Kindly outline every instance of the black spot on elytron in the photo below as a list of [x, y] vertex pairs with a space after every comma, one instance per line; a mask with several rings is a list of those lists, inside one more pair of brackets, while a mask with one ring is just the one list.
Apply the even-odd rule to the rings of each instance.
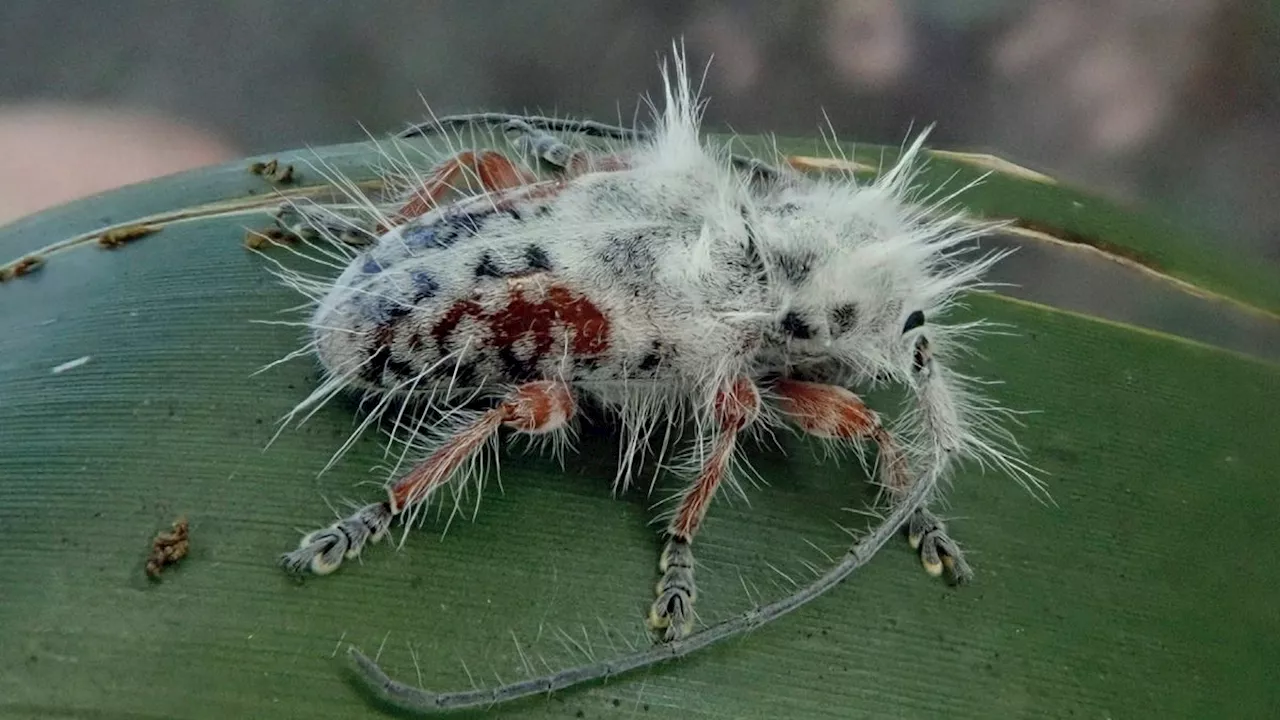
[[856, 326], [859, 314], [857, 305], [853, 303], [838, 306], [831, 311], [831, 323], [834, 334], [841, 334], [850, 330]]
[[600, 260], [621, 279], [629, 285], [646, 284], [646, 278], [652, 278], [657, 259], [652, 250], [652, 239], [649, 234], [642, 232], [609, 236], [599, 253]]
[[807, 280], [811, 272], [814, 259], [811, 254], [803, 253], [801, 254], [782, 254], [777, 257], [776, 264], [785, 279], [794, 285], [802, 284]]
[[414, 373], [412, 366], [405, 362], [394, 358], [390, 345], [380, 345], [370, 356], [369, 360], [362, 369], [362, 377], [369, 382], [375, 384], [382, 384], [385, 380], [385, 374], [389, 372], [402, 378], [410, 378]]
[[425, 271], [418, 270], [410, 272], [410, 277], [414, 292], [413, 301], [415, 304], [420, 303], [425, 300], [434, 297], [440, 288], [438, 283], [431, 274]]
[[393, 305], [389, 299], [370, 294], [355, 298], [355, 302], [360, 309], [362, 317], [373, 324], [380, 325], [386, 321], [388, 312]]
[[930, 360], [929, 353], [929, 344], [927, 338], [921, 336], [915, 345], [913, 359], [913, 369], [918, 372], [923, 369]]
[[795, 312], [793, 311], [787, 313], [783, 318], [780, 324], [783, 331], [786, 335], [794, 339], [804, 340], [812, 338], [813, 334], [812, 328]]
[[[448, 340], [436, 342], [436, 347], [440, 357], [449, 359], [444, 362], [434, 362], [429, 365], [431, 378], [448, 380], [457, 388], [474, 387], [481, 377], [492, 377], [493, 371], [488, 353], [480, 349], [469, 348], [455, 356], [449, 357]], [[486, 369], [482, 374], [481, 369], [483, 365]]]
[[440, 241], [438, 230], [439, 223], [434, 223], [427, 225], [416, 225], [404, 227], [401, 231], [401, 240], [408, 246], [412, 248], [443, 248], [449, 245]]
[[525, 258], [529, 268], [536, 270], [548, 271], [552, 270], [552, 264], [545, 250], [537, 245], [529, 245], [525, 250]]
[[401, 239], [408, 247], [420, 249], [444, 249], [452, 246], [459, 240], [474, 236], [480, 232], [487, 220], [497, 212], [492, 207], [474, 212], [464, 212], [453, 209], [430, 223], [405, 226], [401, 231]]
[[356, 300], [364, 318], [371, 324], [378, 327], [407, 315], [412, 308], [411, 306], [391, 299], [385, 291], [375, 286], [369, 286], [365, 295]]
[[642, 372], [653, 372], [663, 365], [666, 360], [671, 356], [672, 352], [671, 348], [658, 340], [653, 340], [649, 350], [641, 359], [636, 368]]
[[456, 383], [456, 387], [470, 387], [476, 385], [481, 375], [477, 366], [483, 357], [478, 355], [474, 358], [468, 358], [467, 362], [460, 363], [455, 366], [444, 363], [433, 373], [438, 377], [447, 377], [452, 382]]
[[525, 382], [539, 379], [540, 375], [536, 359], [531, 358], [527, 359], [520, 358], [511, 346], [498, 349], [498, 359], [502, 364], [503, 370], [509, 379], [519, 382]]
[[476, 212], [467, 212], [455, 211], [447, 213], [443, 216], [443, 221], [446, 226], [464, 236], [473, 236], [479, 233], [486, 221], [495, 213], [494, 209], [490, 208]]
[[385, 374], [389, 372], [402, 378], [411, 377], [414, 373], [412, 366], [405, 362], [394, 357], [391, 349], [397, 325], [394, 321], [408, 313], [410, 308], [397, 305], [389, 310], [391, 319], [377, 326], [372, 334], [371, 343], [373, 347], [370, 353], [369, 359], [361, 369], [361, 377], [375, 385], [385, 382]]
[[489, 277], [500, 278], [505, 276], [495, 263], [490, 253], [486, 252], [482, 256], [475, 268], [474, 273], [477, 278], [484, 277]]
[[905, 322], [903, 329], [904, 334], [924, 325], [926, 321], [924, 313], [920, 310], [916, 310], [909, 314]]

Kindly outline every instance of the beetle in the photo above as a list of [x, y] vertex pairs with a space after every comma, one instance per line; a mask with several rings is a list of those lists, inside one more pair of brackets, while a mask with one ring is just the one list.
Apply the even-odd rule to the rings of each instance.
[[[362, 245], [333, 282], [317, 284], [288, 278], [315, 299], [307, 351], [316, 357], [327, 378], [294, 415], [348, 389], [379, 399], [373, 417], [385, 415], [395, 399], [414, 403], [394, 423], [420, 458], [388, 483], [388, 496], [305, 536], [280, 562], [291, 573], [328, 574], [386, 535], [395, 520], [409, 528], [443, 487], [481, 487], [494, 465], [484, 459], [502, 433], [541, 438], [562, 449], [585, 402], [618, 418], [624, 447], [615, 484], [625, 489], [651, 441], [689, 423], [695, 437], [681, 453], [687, 481], [668, 517], [648, 623], [660, 642], [678, 643], [692, 631], [696, 593], [693, 542], [717, 492], [740, 481], [742, 440], [750, 434], [785, 426], [843, 448], [876, 449], [874, 478], [895, 506], [926, 571], [965, 583], [972, 571], [941, 519], [929, 509], [955, 461], [966, 457], [998, 467], [1027, 484], [1037, 481], [1001, 421], [1009, 412], [979, 394], [972, 380], [952, 370], [947, 361], [987, 329], [984, 322], [947, 323], [959, 295], [982, 286], [982, 276], [1004, 253], [974, 251], [971, 242], [993, 229], [916, 190], [915, 181], [926, 133], [919, 134], [889, 169], [867, 184], [847, 173], [816, 175], [735, 155], [700, 134], [702, 107], [679, 52], [672, 73], [663, 68], [665, 103], [647, 132], [582, 121], [488, 113], [439, 119], [404, 133], [409, 136], [469, 125], [496, 125], [530, 162], [498, 150], [461, 149], [437, 164], [389, 211], [358, 197], [367, 217], [361, 222], [327, 210], [291, 208], [314, 236]], [[908, 410], [888, 422], [853, 390], [888, 383], [908, 388]], [[586, 140], [609, 139], [604, 149]]]

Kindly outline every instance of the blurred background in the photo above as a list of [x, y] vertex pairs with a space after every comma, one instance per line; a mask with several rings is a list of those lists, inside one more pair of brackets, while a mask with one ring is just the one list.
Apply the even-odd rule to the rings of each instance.
[[827, 113], [840, 138], [897, 145], [911, 128], [937, 122], [934, 146], [990, 152], [1127, 202], [1153, 208], [1197, 226], [1223, 250], [1280, 267], [1280, 3], [1252, 0], [657, 0], [527, 0], [516, 2], [230, 0], [174, 3], [155, 0], [3, 0], [0, 20], [0, 222], [86, 193], [168, 172], [256, 153], [363, 139], [363, 127], [380, 134], [424, 117], [423, 99], [438, 113], [486, 109], [632, 119], [640, 95], [658, 89], [657, 62], [675, 37], [683, 37], [695, 66], [714, 56], [706, 84], [709, 123], [742, 132], [813, 136]]

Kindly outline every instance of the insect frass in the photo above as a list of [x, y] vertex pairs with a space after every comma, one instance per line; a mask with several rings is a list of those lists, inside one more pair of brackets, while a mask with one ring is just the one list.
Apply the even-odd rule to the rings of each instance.
[[[817, 176], [740, 157], [699, 135], [701, 108], [678, 52], [673, 75], [664, 71], [665, 103], [648, 131], [582, 121], [490, 114], [438, 119], [405, 134], [441, 133], [455, 127], [498, 126], [519, 153], [457, 148], [423, 177], [408, 171], [408, 191], [393, 205], [383, 206], [354, 191], [347, 212], [320, 205], [286, 207], [280, 222], [324, 242], [347, 263], [337, 280], [318, 280], [281, 270], [285, 280], [315, 300], [306, 352], [318, 358], [327, 378], [289, 417], [313, 409], [341, 391], [362, 392], [376, 404], [361, 426], [393, 416], [392, 438], [412, 468], [392, 474], [387, 497], [305, 537], [281, 562], [289, 572], [328, 574], [384, 536], [397, 518], [410, 528], [444, 487], [480, 489], [491, 473], [499, 435], [536, 437], [562, 451], [583, 405], [590, 402], [618, 420], [624, 445], [615, 485], [626, 488], [655, 440], [663, 457], [679, 428], [691, 426], [694, 440], [672, 451], [687, 482], [668, 517], [649, 623], [660, 644], [652, 663], [706, 645], [711, 629], [692, 633], [696, 592], [693, 542], [721, 487], [735, 488], [744, 471], [741, 448], [747, 436], [785, 426], [843, 448], [875, 447], [874, 479], [891, 503], [885, 524], [853, 552], [857, 565], [902, 526], [928, 572], [964, 582], [972, 572], [943, 523], [929, 508], [954, 462], [965, 457], [995, 466], [1030, 486], [1039, 483], [1001, 423], [1010, 413], [979, 395], [947, 362], [987, 328], [983, 322], [947, 323], [959, 294], [982, 287], [982, 276], [1003, 254], [975, 252], [972, 241], [990, 230], [914, 189], [923, 133], [877, 181], [862, 185], [849, 173]], [[575, 670], [492, 690], [438, 696], [400, 686], [360, 655], [366, 674], [387, 693], [423, 708], [485, 703], [567, 686], [592, 676]], [[908, 390], [907, 410], [886, 423], [853, 390], [888, 383]], [[596, 676], [639, 666], [637, 659], [598, 668]], [[799, 592], [776, 616], [808, 600]], [[768, 616], [756, 613], [737, 630]]]

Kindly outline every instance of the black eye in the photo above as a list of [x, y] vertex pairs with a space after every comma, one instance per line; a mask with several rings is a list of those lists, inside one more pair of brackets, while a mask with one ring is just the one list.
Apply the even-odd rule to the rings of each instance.
[[787, 253], [778, 255], [774, 260], [776, 266], [784, 278], [793, 285], [800, 285], [806, 282], [811, 273], [815, 259], [811, 253], [798, 252], [793, 254]]
[[919, 310], [912, 312], [908, 317], [905, 322], [903, 330], [903, 334], [920, 327], [925, 324], [925, 317], [923, 312]]

